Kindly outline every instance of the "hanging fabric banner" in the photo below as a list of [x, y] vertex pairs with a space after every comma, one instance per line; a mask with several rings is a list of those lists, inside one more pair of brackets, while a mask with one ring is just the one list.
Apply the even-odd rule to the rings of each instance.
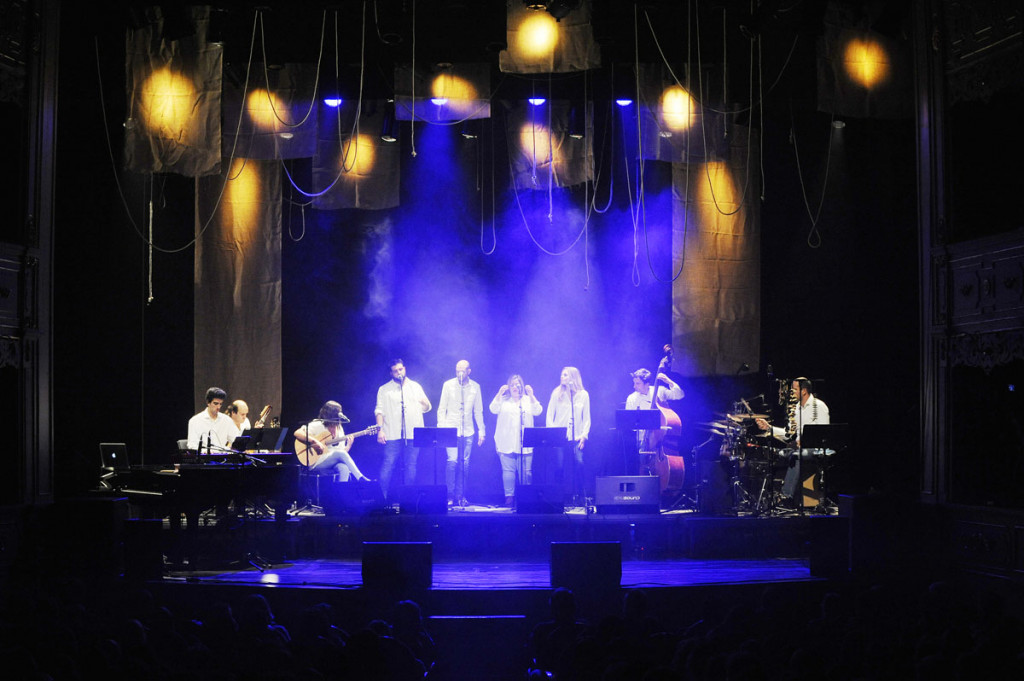
[[709, 163], [673, 164], [673, 206], [672, 210], [673, 272], [682, 271], [673, 284], [672, 346], [676, 351], [676, 367], [686, 376], [733, 375], [737, 366], [747, 363], [756, 372], [760, 355], [760, 238], [758, 144], [747, 127], [735, 127], [728, 160]]
[[[574, 117], [572, 104], [564, 101], [555, 101], [536, 106], [524, 102], [513, 105], [507, 115], [506, 131], [509, 155], [515, 187], [519, 190], [547, 190], [550, 179], [556, 187], [566, 187], [594, 180], [593, 136], [592, 126], [592, 107], [588, 101], [585, 113], [582, 104], [578, 105]], [[573, 117], [578, 122], [579, 130], [569, 128]]]
[[400, 145], [395, 142], [387, 142], [381, 139], [386, 109], [383, 102], [364, 102], [364, 109], [360, 114], [358, 127], [353, 126], [356, 104], [347, 102], [321, 117], [318, 129], [318, 145], [313, 161], [313, 187], [316, 192], [327, 191], [313, 199], [314, 208], [324, 210], [349, 208], [384, 209], [398, 206], [400, 198]]
[[195, 273], [194, 278], [194, 391], [198, 396], [210, 386], [220, 386], [228, 392], [228, 400], [243, 399], [255, 410], [266, 404], [274, 405], [274, 413], [280, 413], [282, 404], [282, 356], [281, 333], [282, 315], [281, 222], [281, 170], [279, 162], [246, 160], [235, 158], [225, 175], [197, 180]]
[[912, 57], [909, 40], [898, 40], [856, 25], [864, 20], [856, 8], [829, 1], [825, 14], [825, 30], [818, 40], [817, 77], [818, 110], [840, 116], [887, 119], [910, 118], [914, 114]]
[[313, 97], [318, 96], [315, 65], [303, 64], [287, 64], [279, 68], [267, 68], [262, 64], [253, 64], [250, 70], [248, 87], [243, 100], [244, 72], [240, 75], [229, 70], [224, 89], [224, 153], [253, 159], [279, 159], [310, 158], [315, 154], [318, 104]]
[[410, 66], [399, 66], [394, 69], [395, 87], [395, 115], [398, 120], [406, 121], [413, 120], [429, 122], [449, 122], [491, 117], [490, 94], [490, 67], [486, 64], [475, 64], [457, 63], [436, 67], [429, 75], [417, 70], [415, 77]]
[[600, 47], [594, 39], [591, 21], [591, 0], [584, 0], [574, 9], [558, 20], [547, 10], [529, 8], [519, 0], [507, 0], [507, 49], [499, 52], [499, 68], [504, 73], [558, 73], [583, 71], [600, 67]]
[[221, 94], [222, 44], [207, 42], [209, 7], [190, 7], [181, 11], [187, 12], [193, 32], [179, 39], [168, 40], [163, 36], [165, 17], [158, 6], [146, 9], [147, 25], [127, 32], [126, 43], [127, 97], [128, 110], [125, 122], [125, 143], [124, 156], [126, 169], [142, 173], [171, 172], [193, 177], [219, 173], [221, 159]]
[[676, 163], [695, 162], [722, 158], [721, 152], [715, 150], [725, 147], [723, 117], [704, 110], [697, 99], [678, 83], [662, 65], [641, 65], [638, 73], [640, 100], [641, 150], [642, 157], [647, 160], [658, 160]]

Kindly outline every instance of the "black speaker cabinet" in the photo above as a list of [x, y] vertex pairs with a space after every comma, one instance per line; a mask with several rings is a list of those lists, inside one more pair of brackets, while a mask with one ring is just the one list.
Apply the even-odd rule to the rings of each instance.
[[360, 514], [384, 510], [385, 500], [379, 484], [375, 482], [365, 482], [349, 481], [336, 483], [327, 482], [328, 478], [320, 482], [320, 503], [324, 510], [325, 515]]
[[447, 512], [447, 489], [445, 485], [407, 485], [400, 488], [399, 495], [399, 509], [401, 514], [443, 514]]
[[550, 579], [552, 588], [565, 587], [577, 593], [597, 593], [619, 588], [621, 581], [621, 549], [620, 542], [551, 542]]
[[552, 484], [533, 484], [531, 485], [521, 485], [516, 488], [516, 509], [517, 513], [537, 514], [542, 513], [564, 513], [563, 492], [561, 486]]
[[432, 584], [432, 544], [428, 542], [364, 542], [361, 568], [363, 588], [387, 592], [399, 597], [429, 590]]
[[658, 513], [660, 498], [660, 479], [656, 476], [609, 476], [596, 478], [595, 503], [597, 512], [604, 514], [627, 514]]

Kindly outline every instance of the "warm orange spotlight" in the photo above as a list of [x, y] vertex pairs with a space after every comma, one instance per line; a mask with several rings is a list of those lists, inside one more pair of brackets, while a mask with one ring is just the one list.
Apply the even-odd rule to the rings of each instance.
[[189, 123], [196, 103], [196, 90], [191, 78], [168, 67], [163, 67], [153, 72], [142, 85], [140, 95], [141, 117], [146, 128], [150, 133], [160, 137], [181, 141], [187, 136]]
[[[705, 169], [695, 187], [696, 191], [696, 203], [701, 224], [708, 225], [724, 224], [723, 221], [730, 221], [737, 218], [722, 215], [722, 213], [731, 213], [737, 209], [737, 203], [744, 198], [738, 193], [732, 170], [726, 162], [708, 162]], [[742, 215], [742, 208], [736, 215]]]
[[518, 38], [516, 46], [522, 56], [528, 60], [543, 59], [550, 56], [558, 42], [559, 32], [556, 20], [546, 12], [530, 12], [518, 27]]
[[848, 76], [854, 81], [869, 89], [884, 82], [889, 76], [890, 67], [888, 55], [882, 45], [877, 42], [866, 39], [851, 39], [847, 44], [844, 51], [843, 62]]
[[694, 125], [696, 117], [696, 103], [685, 89], [677, 85], [673, 85], [665, 89], [661, 97], [659, 116], [662, 127], [672, 132], [682, 132]]
[[343, 163], [342, 169], [346, 174], [360, 176], [369, 174], [373, 169], [375, 162], [375, 147], [373, 135], [359, 134], [354, 145], [351, 138], [343, 143], [342, 153]]
[[519, 144], [521, 152], [525, 155], [531, 164], [539, 166], [548, 164], [553, 161], [558, 162], [560, 158], [560, 151], [555, 147], [556, 141], [552, 138], [549, 128], [543, 124], [526, 122], [520, 127], [519, 136]]
[[282, 121], [290, 123], [290, 113], [285, 102], [274, 93], [262, 88], [256, 88], [249, 93], [246, 100], [246, 111], [249, 118], [260, 132], [273, 132], [283, 125]]
[[222, 226], [234, 228], [235, 232], [249, 230], [258, 224], [260, 215], [262, 198], [261, 191], [260, 164], [250, 159], [235, 158], [230, 169], [225, 194], [224, 207], [221, 211]]
[[431, 83], [431, 98], [457, 102], [478, 99], [478, 92], [471, 82], [464, 78], [454, 75], [446, 71], [436, 75]]

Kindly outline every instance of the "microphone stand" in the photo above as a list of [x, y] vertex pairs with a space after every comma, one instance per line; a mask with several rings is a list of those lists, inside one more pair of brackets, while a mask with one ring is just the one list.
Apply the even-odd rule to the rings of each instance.
[[524, 397], [521, 393], [518, 405], [519, 411], [519, 460], [517, 468], [517, 480], [518, 486], [524, 485], [524, 463], [525, 465], [524, 456], [523, 436], [524, 432], [524, 413], [522, 401]]
[[463, 488], [462, 493], [456, 503], [461, 506], [461, 501], [465, 496], [467, 477], [466, 463], [464, 454], [465, 450], [466, 427], [465, 390], [468, 377], [465, 378], [466, 384], [459, 380], [460, 388], [460, 426], [457, 441], [457, 451], [458, 473], [461, 475]]
[[570, 478], [573, 498], [575, 499], [577, 495], [576, 481], [577, 465], [575, 453], [577, 445], [575, 435], [575, 407], [574, 400], [575, 394], [571, 386], [569, 387], [570, 405], [570, 413], [571, 453], [571, 473]]

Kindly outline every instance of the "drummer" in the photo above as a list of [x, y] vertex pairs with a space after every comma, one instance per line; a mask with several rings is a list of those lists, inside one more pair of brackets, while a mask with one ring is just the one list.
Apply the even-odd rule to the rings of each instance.
[[[763, 418], [755, 420], [758, 428], [780, 440], [785, 442], [788, 434], [792, 435], [792, 446], [800, 449], [800, 437], [806, 424], [830, 424], [830, 415], [828, 405], [814, 395], [812, 382], [803, 376], [792, 380], [790, 397], [795, 399], [795, 407], [790, 409], [788, 428], [772, 426]], [[797, 487], [802, 477], [800, 467], [791, 463], [790, 467], [787, 471], [783, 485], [783, 495], [795, 498]], [[803, 461], [803, 455], [797, 457]]]
[[[805, 377], [793, 379], [791, 386], [791, 395], [796, 396], [797, 404], [791, 415], [792, 422], [789, 426], [789, 431], [795, 434], [795, 447], [800, 448], [800, 437], [804, 426], [811, 424], [830, 424], [830, 415], [828, 405], [813, 394], [812, 382]], [[787, 439], [787, 428], [771, 425], [763, 418], [759, 418], [754, 421], [761, 431], [768, 433], [784, 443]]]

